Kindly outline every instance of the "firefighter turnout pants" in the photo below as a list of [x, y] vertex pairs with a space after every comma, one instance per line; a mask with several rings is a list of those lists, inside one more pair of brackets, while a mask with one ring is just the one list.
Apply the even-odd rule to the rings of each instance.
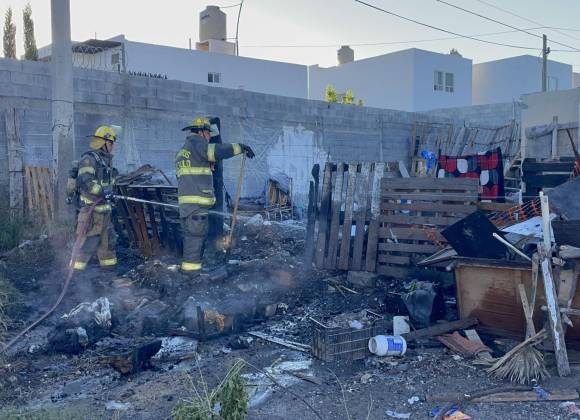
[[87, 234], [81, 240], [80, 249], [73, 265], [74, 270], [84, 270], [89, 262], [92, 256], [96, 254], [101, 267], [106, 268], [116, 267], [117, 261], [115, 250], [117, 237], [112, 224], [110, 206], [108, 205], [97, 206], [91, 215], [92, 220], [89, 220], [89, 207], [82, 207], [79, 211], [77, 221], [77, 235], [82, 234], [83, 227], [88, 220]]
[[206, 215], [190, 214], [189, 216], [181, 218], [181, 223], [183, 235], [183, 258], [181, 266], [181, 270], [186, 273], [192, 273], [202, 269], [202, 257], [205, 243], [208, 233], [208, 216]]

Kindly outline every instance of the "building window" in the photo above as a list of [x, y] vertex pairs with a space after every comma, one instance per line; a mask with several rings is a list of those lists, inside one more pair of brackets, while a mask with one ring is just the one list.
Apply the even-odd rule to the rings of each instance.
[[452, 73], [445, 73], [445, 91], [451, 93], [455, 92], [454, 91], [454, 74]]
[[434, 74], [434, 90], [437, 91], [443, 91], [444, 87], [443, 84], [444, 72], [439, 71], [435, 71]]
[[119, 53], [115, 53], [111, 55], [111, 64], [114, 65], [120, 64], [120, 55]]
[[434, 71], [434, 91], [444, 91], [450, 93], [454, 93], [454, 73], [450, 73], [441, 71]]
[[208, 82], [211, 83], [221, 83], [221, 73], [212, 72], [208, 72]]
[[549, 75], [548, 82], [548, 90], [551, 91], [557, 91], [558, 89], [558, 84], [559, 80], [558, 77], [550, 76]]

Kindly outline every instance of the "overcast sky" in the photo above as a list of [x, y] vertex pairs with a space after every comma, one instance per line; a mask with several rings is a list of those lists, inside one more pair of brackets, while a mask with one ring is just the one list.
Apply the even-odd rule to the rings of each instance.
[[[436, 30], [420, 26], [370, 8], [351, 0], [246, 0], [242, 10], [239, 29], [240, 55], [280, 61], [327, 66], [336, 65], [336, 46], [344, 44], [389, 43], [385, 45], [353, 46], [357, 59], [413, 47], [446, 53], [453, 47], [474, 63], [523, 54], [540, 55], [541, 39], [519, 32], [480, 37], [487, 40], [538, 49], [528, 50], [486, 44], [466, 39], [439, 39], [453, 36]], [[198, 40], [198, 15], [208, 3], [226, 7], [240, 0], [225, 0], [218, 2], [208, 2], [200, 0], [166, 0], [162, 1], [142, 0], [71, 0], [72, 39], [80, 41], [96, 37], [104, 39], [123, 33], [129, 40], [187, 48], [189, 37], [194, 42]], [[538, 34], [547, 33], [549, 38], [580, 50], [580, 0], [509, 0], [446, 0], [463, 7], [519, 28], [554, 27], [567, 29], [535, 29], [529, 31]], [[461, 34], [476, 35], [510, 31], [506, 27], [466, 13], [434, 0], [364, 0], [374, 5], [419, 21]], [[50, 0], [31, 0], [37, 43], [39, 47], [50, 43]], [[23, 54], [22, 29], [22, 9], [29, 0], [0, 0], [0, 14], [10, 6], [14, 9], [18, 36], [17, 43], [18, 55]], [[575, 70], [580, 71], [580, 52], [553, 52], [549, 58], [575, 65]], [[224, 9], [228, 17], [228, 37], [234, 37], [238, 7]], [[496, 9], [494, 5], [538, 23], [534, 23]], [[552, 49], [570, 49], [552, 43]]]

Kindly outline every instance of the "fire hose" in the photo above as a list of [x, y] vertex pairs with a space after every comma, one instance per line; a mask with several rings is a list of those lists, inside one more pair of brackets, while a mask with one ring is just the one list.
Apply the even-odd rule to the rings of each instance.
[[85, 238], [92, 221], [93, 212], [95, 207], [99, 202], [99, 200], [88, 208], [88, 216], [78, 232], [73, 246], [66, 277], [61, 293], [52, 307], [38, 319], [22, 331], [6, 344], [2, 350], [2, 353], [6, 353], [9, 348], [10, 348], [20, 339], [35, 328], [53, 313], [62, 301], [70, 285], [74, 271], [73, 265], [81, 248], [82, 243]]

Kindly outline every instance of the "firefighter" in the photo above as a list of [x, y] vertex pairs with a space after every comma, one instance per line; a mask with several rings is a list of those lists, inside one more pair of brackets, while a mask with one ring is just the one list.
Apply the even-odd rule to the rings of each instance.
[[243, 144], [233, 143], [209, 144], [211, 137], [216, 135], [217, 125], [211, 126], [208, 118], [198, 117], [182, 130], [190, 133], [187, 137], [183, 146], [176, 155], [176, 174], [178, 181], [178, 196], [179, 210], [183, 235], [183, 259], [181, 265], [181, 272], [195, 276], [203, 268], [201, 263], [204, 245], [208, 232], [208, 211], [216, 202], [213, 185], [213, 165], [219, 160], [227, 159], [243, 153], [250, 158], [254, 158], [254, 153], [250, 147]]
[[[82, 233], [84, 225], [88, 222], [87, 232], [82, 240], [79, 252], [73, 264], [73, 268], [78, 271], [84, 270], [92, 257], [96, 252], [101, 268], [114, 268], [117, 264], [115, 248], [117, 238], [113, 228], [111, 217], [112, 209], [111, 202], [113, 198], [113, 188], [117, 171], [112, 166], [112, 154], [113, 146], [116, 140], [116, 133], [114, 128], [110, 126], [99, 126], [92, 138], [90, 145], [90, 150], [83, 154], [80, 161], [76, 181], [78, 196], [78, 202], [77, 235]], [[89, 209], [93, 206], [92, 215]]]

